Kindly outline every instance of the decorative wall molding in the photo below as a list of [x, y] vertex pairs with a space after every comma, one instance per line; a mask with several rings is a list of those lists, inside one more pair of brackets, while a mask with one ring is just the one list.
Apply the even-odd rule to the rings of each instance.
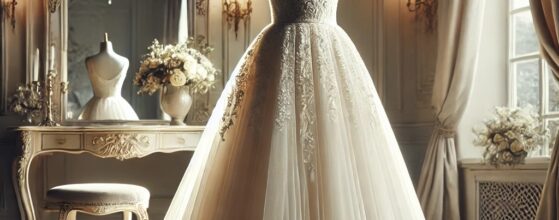
[[391, 125], [393, 129], [398, 140], [398, 144], [411, 145], [426, 145], [429, 140], [432, 133], [432, 129], [434, 128], [434, 123], [400, 123], [398, 124], [393, 124]]
[[61, 0], [48, 0], [48, 6], [50, 13], [55, 13], [59, 7], [61, 3]]

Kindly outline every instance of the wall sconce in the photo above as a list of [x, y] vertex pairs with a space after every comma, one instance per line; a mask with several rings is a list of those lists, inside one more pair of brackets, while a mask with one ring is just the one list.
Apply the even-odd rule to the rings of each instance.
[[11, 25], [13, 29], [15, 28], [16, 20], [15, 12], [15, 8], [18, 3], [17, 0], [13, 0], [10, 2], [11, 1], [6, 2], [2, 2], [1, 8], [2, 10], [2, 14], [6, 13], [5, 14], [6, 18], [11, 20], [10, 21]]
[[412, 5], [412, 0], [408, 0], [406, 5], [409, 11], [412, 12], [418, 11], [422, 6], [422, 5], [426, 5], [428, 8], [427, 3], [428, 5], [427, 0], [415, 0], [413, 4]]
[[[225, 0], [223, 4], [223, 9], [224, 7], [223, 13], [224, 13], [226, 17], [226, 21], [231, 25], [232, 23], [234, 26], [235, 36], [237, 37], [238, 36], [239, 24], [241, 20], [244, 20], [246, 25], [246, 23], [250, 17], [250, 15], [252, 12], [252, 4], [251, 0], [246, 0], [246, 7], [243, 8], [243, 5], [237, 0]], [[239, 0], [242, 1], [244, 0]]]
[[427, 29], [431, 31], [433, 30], [435, 26], [436, 16], [437, 0], [415, 0], [412, 4], [412, 0], [408, 0], [406, 5], [408, 9], [409, 12], [414, 12], [418, 13], [421, 12], [421, 16], [425, 17]]

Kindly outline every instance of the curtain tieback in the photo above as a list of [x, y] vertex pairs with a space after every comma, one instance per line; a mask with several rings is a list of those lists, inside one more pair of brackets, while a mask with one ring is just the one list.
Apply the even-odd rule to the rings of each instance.
[[446, 127], [440, 123], [437, 123], [435, 126], [436, 131], [442, 136], [446, 138], [454, 138], [456, 136], [456, 132], [455, 129], [450, 128]]

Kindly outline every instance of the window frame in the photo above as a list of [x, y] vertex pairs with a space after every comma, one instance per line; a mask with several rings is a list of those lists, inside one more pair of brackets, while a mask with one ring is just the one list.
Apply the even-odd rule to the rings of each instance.
[[[531, 6], [529, 5], [513, 9], [512, 1], [507, 1], [508, 6], [506, 7], [508, 11], [507, 16], [508, 37], [507, 38], [507, 68], [506, 70], [508, 74], [508, 103], [509, 107], [518, 107], [517, 92], [517, 73], [515, 68], [515, 64], [525, 61], [538, 60], [539, 68], [538, 67], [539, 75], [539, 107], [540, 109], [538, 113], [541, 115], [543, 122], [543, 127], [548, 128], [550, 120], [559, 120], [559, 111], [554, 112], [549, 110], [549, 92], [548, 77], [549, 70], [541, 54], [540, 50], [532, 53], [515, 56], [515, 37], [513, 20], [515, 15], [526, 12], [531, 12]], [[549, 147], [543, 147], [532, 155], [530, 156], [537, 156], [550, 157], [551, 150], [550, 141], [555, 138], [553, 133], [546, 141], [544, 145]]]

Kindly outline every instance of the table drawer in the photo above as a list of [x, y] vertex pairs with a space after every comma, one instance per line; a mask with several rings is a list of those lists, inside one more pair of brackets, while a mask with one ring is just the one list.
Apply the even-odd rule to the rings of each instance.
[[42, 148], [46, 150], [58, 149], [75, 150], [79, 150], [81, 147], [81, 135], [79, 134], [43, 134], [42, 137]]
[[199, 133], [167, 133], [161, 135], [161, 149], [172, 149], [179, 148], [184, 149], [186, 148], [194, 150], [196, 147], [201, 136], [201, 134]]

